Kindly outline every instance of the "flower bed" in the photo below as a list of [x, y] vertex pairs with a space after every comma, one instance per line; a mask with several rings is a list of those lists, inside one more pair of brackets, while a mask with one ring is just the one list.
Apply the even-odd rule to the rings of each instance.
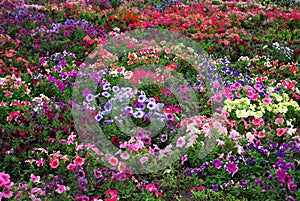
[[0, 200], [202, 200], [299, 200], [300, 141], [299, 38], [300, 18], [299, 3], [280, 4], [263, 1], [130, 1], [43, 1], [16, 1], [4, 0], [0, 5], [0, 194]]

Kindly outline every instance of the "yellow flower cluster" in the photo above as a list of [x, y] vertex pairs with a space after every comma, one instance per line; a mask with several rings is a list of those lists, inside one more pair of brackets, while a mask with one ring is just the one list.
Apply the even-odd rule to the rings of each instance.
[[284, 93], [281, 95], [272, 92], [271, 97], [275, 100], [269, 104], [264, 103], [260, 100], [253, 104], [251, 104], [251, 100], [250, 99], [246, 97], [244, 98], [236, 99], [232, 101], [228, 99], [223, 103], [225, 103], [224, 110], [230, 113], [234, 111], [238, 119], [239, 118], [246, 118], [250, 116], [257, 117], [262, 117], [264, 113], [269, 112], [273, 113], [274, 115], [281, 114], [285, 114], [288, 110], [288, 106], [290, 106], [294, 107], [296, 111], [300, 111], [300, 108], [297, 102], [294, 101], [289, 98], [288, 94]]

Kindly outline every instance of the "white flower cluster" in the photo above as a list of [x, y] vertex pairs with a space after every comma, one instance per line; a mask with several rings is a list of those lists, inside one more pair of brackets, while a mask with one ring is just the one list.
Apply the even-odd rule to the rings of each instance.
[[291, 58], [294, 52], [293, 51], [293, 50], [288, 47], [286, 47], [280, 46], [278, 42], [275, 42], [274, 44], [273, 42], [273, 46], [278, 50], [282, 51], [285, 55], [287, 59], [291, 60]]

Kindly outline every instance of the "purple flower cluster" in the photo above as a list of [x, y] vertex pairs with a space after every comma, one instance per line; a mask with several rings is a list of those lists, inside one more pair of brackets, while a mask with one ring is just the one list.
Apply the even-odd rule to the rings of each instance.
[[[222, 157], [202, 164], [199, 168], [188, 168], [185, 173], [186, 176], [200, 175], [207, 175], [205, 180], [211, 180], [215, 177], [219, 178], [219, 174], [229, 173], [235, 179], [228, 182], [219, 182], [216, 184], [207, 183], [205, 186], [212, 185], [211, 189], [216, 192], [220, 186], [223, 189], [237, 184], [240, 188], [253, 190], [258, 189], [262, 193], [266, 193], [274, 191], [276, 189], [282, 189], [282, 192], [288, 192], [293, 193], [297, 191], [297, 185], [295, 181], [296, 176], [294, 172], [300, 169], [296, 158], [294, 158], [299, 152], [299, 144], [296, 140], [289, 143], [281, 143], [281, 144], [267, 140], [267, 143], [263, 146], [261, 141], [257, 140], [254, 144], [254, 142], [248, 143], [242, 156], [237, 157], [231, 154], [227, 154], [226, 158]], [[264, 171], [260, 178], [255, 175], [250, 176], [249, 168], [253, 169], [257, 168]], [[286, 200], [294, 200], [293, 196], [287, 195]]]
[[[55, 19], [50, 19], [49, 15], [36, 10], [22, 7], [10, 8], [10, 4], [4, 4], [4, 11], [0, 20], [0, 34], [9, 35], [14, 37], [20, 41], [26, 41], [26, 43], [21, 43], [20, 50], [26, 54], [33, 53], [38, 53], [43, 56], [47, 51], [51, 54], [55, 52], [60, 52], [67, 50], [74, 49], [75, 46], [81, 46], [80, 50], [75, 52], [78, 55], [83, 55], [81, 50], [90, 47], [87, 41], [83, 41], [84, 34], [94, 37], [104, 39], [107, 37], [102, 26], [98, 25], [97, 26], [90, 23], [84, 19], [66, 19], [63, 23], [59, 22], [55, 22]], [[80, 32], [82, 37], [77, 38]], [[75, 40], [73, 38], [77, 36]]]
[[[56, 53], [52, 55], [49, 57], [41, 57], [39, 60], [40, 64], [45, 68], [49, 65], [53, 66], [53, 71], [49, 76], [45, 75], [46, 77], [45, 78], [52, 83], [56, 83], [55, 84], [61, 92], [62, 91], [66, 88], [65, 87], [71, 87], [71, 83], [67, 80], [72, 79], [76, 79], [77, 75], [77, 70], [73, 68], [74, 69], [70, 70], [70, 67], [67, 65], [74, 64], [76, 57], [73, 53], [70, 53], [66, 51], [65, 50], [62, 54], [60, 53]], [[51, 76], [57, 74], [55, 73], [59, 73], [57, 77]], [[48, 71], [50, 70], [51, 72], [50, 68]], [[67, 61], [72, 61], [70, 62]]]

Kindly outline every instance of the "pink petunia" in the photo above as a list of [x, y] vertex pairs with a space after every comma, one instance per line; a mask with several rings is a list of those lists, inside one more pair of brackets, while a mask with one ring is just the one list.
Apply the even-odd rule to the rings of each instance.
[[275, 120], [275, 124], [280, 124], [284, 122], [284, 119], [283, 118], [279, 118], [279, 117]]
[[280, 137], [285, 133], [286, 129], [284, 128], [278, 128], [276, 129], [277, 133], [277, 136]]
[[60, 194], [61, 194], [65, 191], [71, 190], [70, 189], [70, 187], [62, 185], [59, 185], [58, 183], [57, 188], [55, 191], [59, 193]]
[[260, 138], [264, 138], [265, 136], [265, 132], [263, 131], [259, 131], [258, 136]]
[[107, 190], [105, 194], [106, 196], [110, 196], [110, 198], [106, 198], [105, 201], [116, 201], [117, 200], [118, 192], [117, 190]]
[[10, 176], [9, 175], [2, 172], [0, 172], [0, 187], [2, 187], [9, 184], [10, 182]]
[[59, 166], [59, 160], [54, 158], [50, 158], [50, 166], [55, 169], [56, 168]]
[[6, 89], [5, 94], [6, 96], [11, 97], [12, 97], [13, 93], [7, 90]]
[[109, 163], [113, 166], [117, 166], [119, 161], [118, 160], [116, 157], [111, 156], [109, 159]]
[[141, 163], [144, 163], [148, 161], [148, 157], [142, 157], [140, 160]]
[[181, 138], [178, 138], [177, 142], [176, 147], [182, 148], [185, 144], [186, 142], [184, 137], [179, 137]]
[[121, 152], [120, 157], [125, 160], [129, 159], [130, 155], [126, 153], [122, 153]]
[[214, 101], [219, 103], [222, 102], [223, 98], [222, 97], [222, 93], [217, 93], [214, 97]]
[[76, 167], [76, 165], [74, 164], [69, 164], [67, 167], [68, 170], [74, 170]]
[[271, 102], [272, 101], [268, 98], [265, 98], [262, 100], [264, 104], [269, 105]]
[[36, 162], [37, 166], [39, 167], [44, 165], [45, 163], [44, 159], [42, 158], [37, 161]]
[[198, 191], [202, 191], [206, 190], [206, 187], [204, 186], [200, 186], [195, 189]]
[[77, 165], [82, 166], [84, 163], [84, 159], [79, 156], [77, 156], [74, 160], [74, 164]]
[[155, 185], [153, 184], [147, 184], [146, 186], [146, 190], [152, 192], [158, 191], [157, 190], [157, 189]]
[[32, 173], [30, 177], [32, 182], [35, 183], [39, 183], [40, 181], [40, 176], [36, 176], [33, 174]]
[[185, 154], [181, 159], [181, 164], [183, 165], [186, 160], [187, 162], [188, 157], [187, 159], [187, 154]]
[[4, 198], [9, 198], [13, 196], [13, 194], [10, 190], [6, 190], [0, 194], [0, 199], [1, 201], [1, 196]]

